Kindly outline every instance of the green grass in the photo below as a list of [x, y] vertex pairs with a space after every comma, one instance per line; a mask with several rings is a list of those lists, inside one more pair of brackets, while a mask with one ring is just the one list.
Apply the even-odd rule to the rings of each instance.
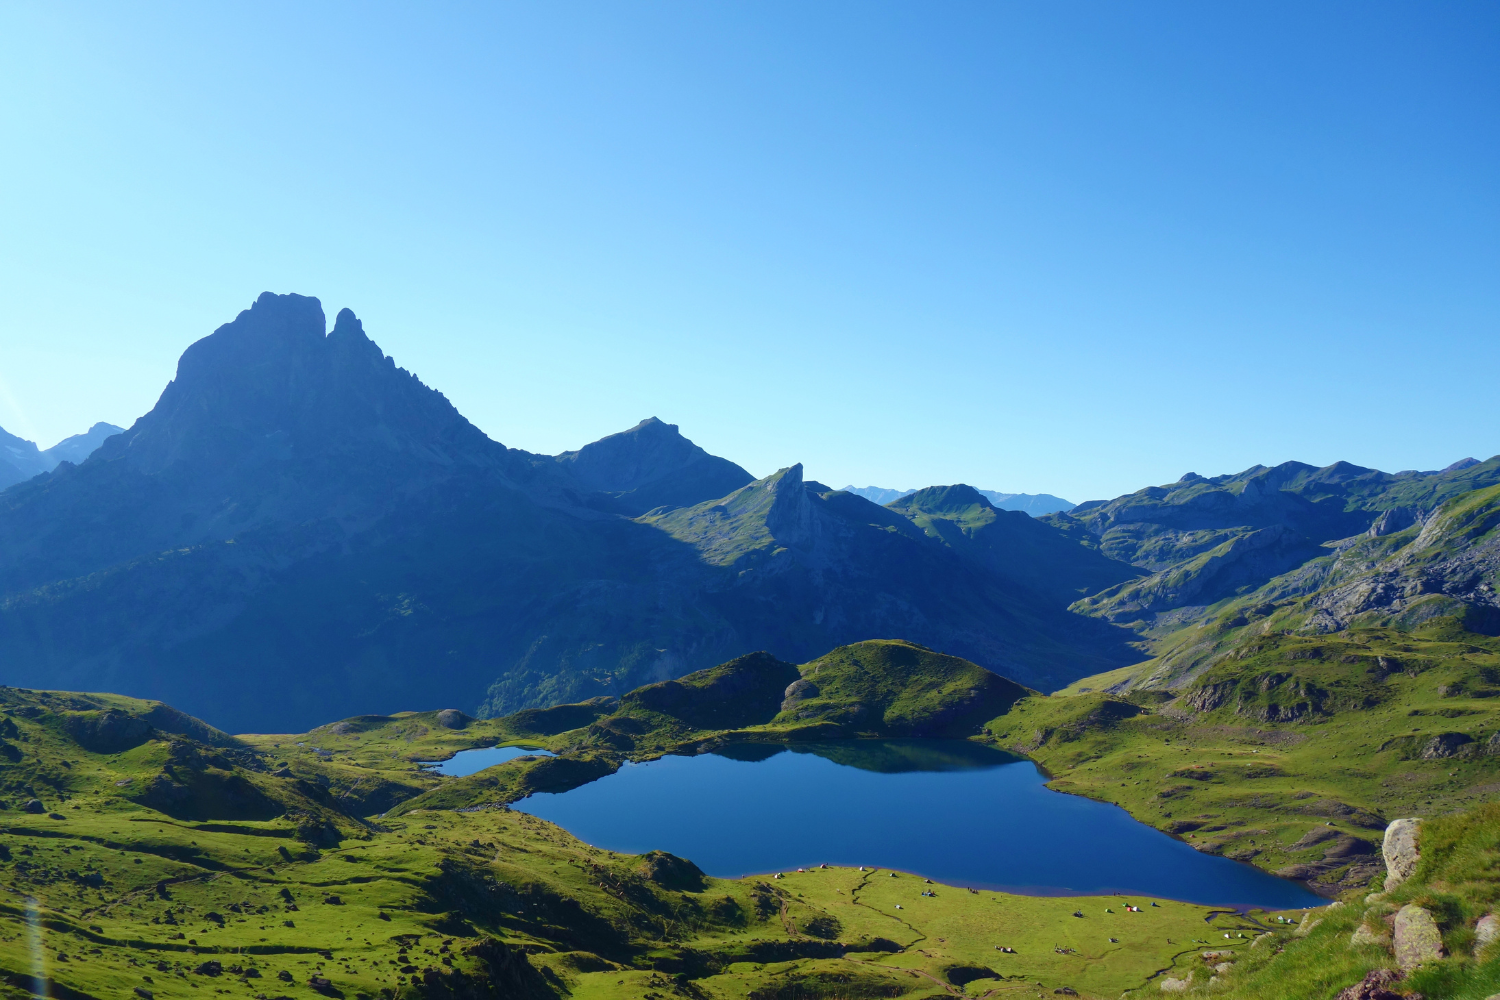
[[[236, 757], [214, 757], [210, 746], [153, 730], [130, 747], [88, 751], [68, 734], [105, 704], [138, 717], [156, 710], [151, 703], [8, 689], [0, 691], [5, 746], [13, 748], [0, 772], [0, 886], [0, 996], [25, 997], [39, 975], [56, 997], [200, 996], [213, 992], [295, 997], [536, 996], [921, 996], [982, 976], [1112, 997], [1183, 961], [1193, 938], [1257, 924], [1170, 901], [1129, 915], [1114, 898], [1039, 899], [929, 885], [915, 876], [837, 869], [733, 880], [710, 879], [671, 856], [623, 856], [586, 845], [544, 821], [506, 809], [411, 808], [425, 793], [384, 817], [347, 812], [358, 798], [334, 793], [349, 773], [394, 774], [406, 781], [460, 789], [464, 781], [408, 772], [413, 759], [500, 734], [495, 728], [447, 729], [424, 714], [357, 720], [294, 737], [261, 736], [229, 741]], [[179, 800], [175, 816], [142, 802], [142, 791], [170, 774], [188, 788], [189, 771], [205, 780], [249, 782], [275, 807], [272, 817], [244, 819], [242, 802], [194, 793]], [[528, 773], [547, 762], [514, 761], [484, 774]], [[22, 810], [32, 795], [44, 800], [41, 814]]]
[[[760, 654], [612, 699], [485, 720], [429, 712], [349, 719], [304, 734], [228, 736], [154, 703], [110, 696], [0, 690], [0, 972], [0, 996], [21, 997], [38, 973], [57, 997], [188, 996], [217, 991], [271, 997], [645, 997], [744, 998], [1000, 995], [1156, 995], [1165, 976], [1205, 986], [1213, 973], [1203, 951], [1235, 951], [1212, 990], [1232, 998], [1325, 997], [1392, 960], [1380, 946], [1349, 947], [1349, 934], [1403, 902], [1421, 902], [1439, 916], [1451, 957], [1411, 978], [1429, 999], [1481, 1000], [1500, 988], [1495, 956], [1474, 953], [1473, 922], [1500, 900], [1500, 758], [1480, 751], [1497, 725], [1496, 645], [1447, 621], [1411, 633], [1373, 626], [1327, 636], [1270, 635], [1177, 693], [1039, 695], [921, 646], [888, 640], [854, 644], [798, 668]], [[1113, 802], [1204, 850], [1307, 876], [1346, 901], [1303, 936], [1265, 912], [1240, 917], [1182, 903], [1108, 897], [1053, 899], [969, 891], [898, 874], [832, 868], [734, 880], [711, 879], [671, 856], [611, 854], [505, 805], [534, 791], [570, 788], [634, 760], [733, 741], [966, 732], [988, 719], [977, 740], [1023, 751], [1048, 769], [1055, 789]], [[1425, 815], [1422, 866], [1389, 900], [1364, 904], [1385, 819]], [[521, 758], [465, 778], [442, 778], [417, 763], [496, 743], [547, 747], [561, 756]], [[1470, 752], [1437, 760], [1420, 754], [1436, 733], [1471, 734]], [[811, 683], [785, 703], [790, 677]]]

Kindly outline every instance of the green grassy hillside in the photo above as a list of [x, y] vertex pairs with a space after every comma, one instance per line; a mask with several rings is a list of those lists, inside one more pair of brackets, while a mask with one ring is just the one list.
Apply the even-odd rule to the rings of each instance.
[[[1475, 926], [1500, 905], [1500, 806], [1492, 802], [1478, 808], [1423, 821], [1420, 838], [1421, 858], [1412, 877], [1388, 893], [1350, 893], [1336, 906], [1315, 914], [1305, 922], [1273, 923], [1271, 933], [1256, 939], [1249, 948], [1236, 948], [1232, 963], [1218, 973], [1205, 962], [1192, 972], [1194, 991], [1237, 1000], [1283, 1000], [1288, 997], [1329, 998], [1383, 969], [1391, 992], [1434, 1000], [1486, 1000], [1500, 991], [1500, 942], [1481, 942]], [[1418, 905], [1434, 916], [1445, 957], [1410, 970], [1401, 970], [1391, 952], [1391, 920], [1407, 905]]]
[[1184, 836], [1204, 850], [1225, 854], [1289, 876], [1308, 878], [1329, 893], [1365, 884], [1380, 868], [1376, 850], [1385, 821], [1403, 815], [1432, 815], [1475, 806], [1500, 794], [1500, 668], [1500, 640], [1465, 632], [1451, 619], [1436, 619], [1414, 632], [1362, 627], [1324, 636], [1270, 635], [1206, 672], [1179, 693], [1139, 690], [1122, 698], [1077, 685], [1062, 696], [1029, 699], [989, 727], [1003, 745], [1022, 748], [1056, 775], [1053, 787], [1121, 804], [1144, 822]]
[[[620, 855], [590, 847], [543, 821], [503, 808], [431, 807], [362, 815], [356, 775], [412, 790], [462, 785], [417, 771], [414, 761], [505, 736], [508, 728], [436, 712], [349, 720], [296, 736], [225, 737], [206, 727], [190, 727], [224, 746], [165, 731], [143, 720], [181, 718], [155, 704], [119, 698], [0, 689], [0, 803], [0, 997], [44, 995], [65, 999], [186, 997], [225, 992], [253, 997], [664, 997], [723, 998], [928, 996], [1019, 987], [1113, 997], [1192, 961], [1199, 937], [1252, 934], [1270, 923], [1263, 913], [1245, 919], [1171, 901], [1129, 915], [1106, 899], [1037, 899], [937, 886], [897, 873], [824, 868], [773, 878], [713, 879], [670, 854]], [[486, 772], [528, 772], [539, 762], [522, 760]]]
[[801, 667], [801, 680], [788, 690], [776, 722], [784, 725], [811, 722], [838, 726], [843, 735], [970, 735], [989, 719], [1006, 711], [1015, 701], [1034, 692], [960, 658], [939, 653], [913, 643], [893, 640], [862, 642], [839, 648]]
[[[1046, 697], [957, 659], [899, 640], [858, 643], [797, 667], [761, 653], [613, 698], [479, 721], [452, 710], [350, 718], [302, 734], [230, 736], [157, 703], [110, 696], [0, 689], [0, 997], [94, 1000], [234, 993], [267, 998], [691, 998], [695, 1000], [1016, 995], [1158, 995], [1164, 982], [1235, 998], [1325, 997], [1394, 962], [1380, 931], [1397, 907], [1414, 902], [1433, 914], [1447, 954], [1396, 985], [1435, 1000], [1482, 1000], [1500, 986], [1498, 956], [1477, 937], [1476, 922], [1500, 902], [1499, 738], [1500, 641], [1473, 636], [1450, 618], [1411, 632], [1371, 627], [1323, 637], [1273, 635], [1233, 664], [1212, 668], [1179, 694], [1139, 690], [1124, 698], [1093, 690]], [[563, 790], [610, 773], [623, 762], [739, 741], [973, 732], [973, 738], [1025, 752], [1051, 771], [1053, 788], [1115, 802], [1197, 847], [1307, 880], [1344, 905], [1314, 914], [1231, 914], [1165, 900], [1027, 898], [932, 884], [897, 872], [828, 868], [733, 880], [710, 879], [684, 858], [604, 852], [506, 805], [532, 792]], [[1425, 815], [1417, 873], [1385, 898], [1364, 899], [1385, 877], [1378, 846], [1388, 819]], [[420, 765], [465, 749], [504, 743], [550, 748], [462, 778], [443, 778]]]

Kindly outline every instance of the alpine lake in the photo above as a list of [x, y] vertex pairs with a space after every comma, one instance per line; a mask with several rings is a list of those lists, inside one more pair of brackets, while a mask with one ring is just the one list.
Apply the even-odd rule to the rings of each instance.
[[[627, 854], [661, 850], [690, 859], [709, 875], [728, 878], [789, 871], [824, 864], [905, 872], [953, 885], [1033, 895], [1126, 894], [1232, 908], [1293, 909], [1326, 903], [1306, 888], [1243, 863], [1207, 854], [1133, 819], [1117, 806], [1047, 789], [1045, 776], [1030, 760], [964, 740], [890, 739], [794, 744], [742, 743], [699, 754], [626, 764], [613, 774], [565, 792], [533, 794], [512, 807], [556, 824], [594, 846]], [[525, 754], [547, 754], [522, 747], [491, 747], [460, 752], [431, 768], [447, 775], [467, 775]]]

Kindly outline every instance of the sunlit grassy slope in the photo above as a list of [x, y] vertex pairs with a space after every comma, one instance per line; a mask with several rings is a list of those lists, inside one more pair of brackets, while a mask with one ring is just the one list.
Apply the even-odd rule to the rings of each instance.
[[[1069, 697], [1029, 698], [988, 727], [1004, 746], [1022, 748], [1055, 774], [1053, 787], [1121, 804], [1141, 820], [1184, 836], [1202, 848], [1314, 881], [1330, 892], [1364, 883], [1378, 867], [1376, 848], [1386, 821], [1403, 815], [1437, 815], [1494, 800], [1500, 791], [1500, 640], [1463, 631], [1453, 619], [1433, 619], [1410, 633], [1374, 626], [1319, 636], [1269, 634], [1176, 693], [1143, 691], [1121, 698], [1075, 685]], [[1307, 835], [1330, 828], [1339, 836], [1310, 842]]]
[[[1377, 930], [1392, 905], [1415, 900], [1438, 916], [1450, 957], [1408, 980], [1430, 999], [1479, 1000], [1499, 988], [1493, 955], [1475, 947], [1474, 923], [1500, 896], [1500, 815], [1491, 803], [1500, 782], [1489, 674], [1496, 650], [1452, 623], [1430, 622], [1420, 634], [1377, 629], [1311, 638], [1281, 636], [1179, 694], [1042, 696], [956, 659], [901, 641], [858, 643], [800, 667], [760, 654], [615, 698], [479, 721], [451, 711], [347, 719], [303, 734], [229, 736], [158, 704], [111, 696], [0, 690], [0, 995], [26, 997], [39, 983], [56, 998], [191, 996], [220, 991], [252, 997], [684, 997], [759, 1000], [821, 997], [1158, 994], [1166, 978], [1229, 997], [1327, 997], [1392, 959], [1384, 947], [1348, 945], [1357, 923]], [[533, 791], [572, 788], [632, 760], [750, 740], [786, 741], [907, 734], [959, 735], [1022, 750], [1051, 770], [1054, 788], [1116, 802], [1201, 848], [1309, 879], [1345, 903], [1299, 924], [1303, 914], [1225, 914], [1186, 904], [1119, 897], [1044, 899], [965, 890], [898, 873], [815, 867], [780, 878], [713, 879], [671, 855], [625, 856], [596, 849], [505, 805]], [[1376, 851], [1385, 820], [1427, 815], [1422, 866], [1389, 900], [1363, 901], [1383, 875]], [[497, 742], [548, 748], [558, 757], [525, 756], [466, 778], [443, 779], [418, 764]]]
[[[18, 998], [41, 986], [54, 997], [191, 996], [225, 990], [250, 996], [637, 996], [924, 995], [997, 979], [1112, 996], [1190, 960], [1196, 940], [1250, 932], [1264, 923], [1169, 901], [1128, 914], [1119, 899], [1035, 899], [931, 885], [914, 876], [833, 868], [738, 880], [713, 880], [671, 855], [625, 856], [589, 847], [541, 820], [502, 808], [410, 810], [398, 818], [350, 813], [358, 772], [387, 790], [439, 782], [411, 762], [503, 734], [504, 727], [474, 723], [452, 730], [432, 714], [358, 720], [295, 737], [254, 737], [218, 756], [190, 737], [131, 724], [156, 707], [117, 698], [3, 690], [5, 756], [0, 843], [0, 991]], [[538, 762], [518, 761], [494, 770], [526, 772]], [[79, 744], [74, 732], [88, 732], [95, 749]]]

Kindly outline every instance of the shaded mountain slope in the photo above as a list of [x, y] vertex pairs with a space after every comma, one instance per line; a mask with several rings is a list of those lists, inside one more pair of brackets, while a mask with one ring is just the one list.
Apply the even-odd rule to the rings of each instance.
[[390, 511], [404, 497], [459, 474], [535, 477], [529, 462], [486, 438], [441, 397], [383, 355], [348, 309], [325, 337], [323, 311], [316, 299], [265, 294], [235, 320], [188, 348], [156, 406], [125, 432], [109, 438], [89, 460], [0, 495], [0, 586], [6, 590], [89, 573], [141, 556], [234, 537], [241, 532], [320, 526], [327, 544], [356, 532]]
[[1021, 512], [997, 509], [982, 492], [964, 485], [926, 488], [890, 504], [890, 509], [906, 517], [925, 532], [953, 548], [961, 556], [1000, 577], [1030, 588], [1063, 604], [1143, 574], [1137, 568], [1100, 554], [1092, 536], [1075, 522], [1045, 523]]
[[700, 552], [703, 561], [719, 569], [718, 583], [708, 595], [720, 612], [741, 634], [770, 635], [778, 640], [766, 647], [784, 658], [806, 659], [834, 646], [874, 636], [900, 636], [971, 659], [991, 669], [1039, 686], [1049, 677], [1075, 672], [1086, 661], [1129, 662], [1136, 654], [1120, 642], [1123, 634], [1062, 610], [1060, 603], [961, 559], [902, 515], [845, 492], [802, 481], [801, 466], [792, 466], [718, 501], [642, 518]]
[[12, 434], [0, 427], [0, 490], [47, 471], [49, 467], [35, 443]]
[[123, 432], [124, 428], [105, 422], [97, 422], [84, 433], [69, 436], [50, 448], [41, 453], [47, 457], [53, 468], [63, 460], [78, 464], [84, 461], [109, 438]]
[[110, 436], [120, 433], [123, 429], [104, 422], [98, 422], [85, 433], [70, 436], [48, 449], [39, 449], [35, 443], [13, 435], [0, 428], [0, 490], [56, 468], [61, 462], [66, 461], [76, 464], [82, 462]]
[[584, 487], [609, 495], [613, 509], [636, 517], [660, 506], [685, 506], [724, 496], [750, 483], [755, 478], [733, 462], [711, 455], [680, 434], [677, 427], [653, 417], [643, 420], [632, 429], [607, 436], [576, 451], [562, 454], [556, 458]]
[[[243, 731], [310, 722], [328, 714], [377, 714], [432, 698], [480, 715], [612, 695], [762, 649], [799, 662], [869, 636], [898, 636], [951, 652], [1041, 686], [1131, 662], [1130, 633], [1065, 611], [1059, 601], [967, 562], [897, 513], [801, 479], [799, 467], [703, 502], [668, 510], [658, 499], [687, 501], [749, 474], [694, 447], [671, 426], [654, 420], [559, 459], [506, 448], [483, 435], [443, 398], [385, 356], [346, 309], [328, 333], [317, 299], [266, 294], [234, 321], [189, 348], [155, 408], [88, 458], [0, 493], [0, 654], [12, 684], [118, 690], [171, 701]], [[634, 520], [615, 511], [647, 503], [655, 509]]]

